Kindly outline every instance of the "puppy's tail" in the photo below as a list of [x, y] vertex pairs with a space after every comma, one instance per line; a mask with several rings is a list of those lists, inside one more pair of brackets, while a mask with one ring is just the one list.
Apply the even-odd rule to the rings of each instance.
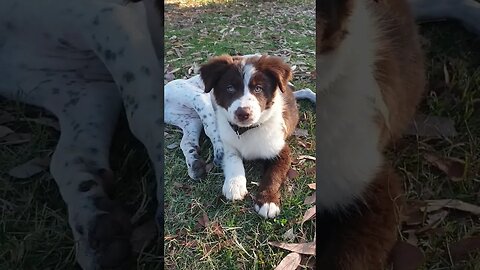
[[297, 91], [294, 91], [293, 93], [297, 101], [298, 100], [303, 99], [307, 99], [311, 101], [312, 103], [316, 104], [316, 93], [315, 93], [311, 90], [309, 88], [305, 88]]
[[480, 35], [480, 3], [474, 0], [408, 0], [416, 20], [421, 23], [424, 22], [453, 19], [462, 23], [465, 28], [475, 34]]

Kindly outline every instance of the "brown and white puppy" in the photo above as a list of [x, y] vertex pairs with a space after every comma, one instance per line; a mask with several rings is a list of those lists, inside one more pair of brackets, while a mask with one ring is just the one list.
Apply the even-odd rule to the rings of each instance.
[[289, 81], [292, 77], [290, 66], [282, 61], [280, 57], [254, 55], [233, 57], [224, 55], [212, 59], [200, 68], [200, 74], [205, 86], [205, 92], [211, 92], [212, 102], [214, 106], [219, 134], [224, 145], [224, 152], [223, 167], [225, 178], [223, 193], [228, 200], [242, 200], [247, 193], [245, 172], [242, 160], [266, 160], [266, 164], [264, 174], [260, 184], [255, 207], [256, 211], [265, 218], [272, 218], [278, 215], [280, 211], [280, 194], [279, 190], [286, 177], [291, 164], [290, 149], [285, 140], [293, 133], [298, 121], [298, 111], [295, 99]]
[[387, 146], [399, 138], [412, 118], [423, 93], [425, 85], [423, 59], [413, 18], [406, 0], [320, 0], [317, 9], [317, 53], [318, 117], [319, 135], [317, 141], [317, 168], [320, 172], [317, 176], [317, 223], [320, 230], [318, 256], [320, 265], [326, 269], [385, 269], [389, 253], [396, 241], [398, 218], [402, 195], [401, 182], [384, 158], [384, 152]]

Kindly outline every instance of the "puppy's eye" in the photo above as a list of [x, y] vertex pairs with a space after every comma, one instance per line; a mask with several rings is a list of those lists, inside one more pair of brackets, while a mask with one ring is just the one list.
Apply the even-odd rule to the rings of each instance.
[[232, 85], [228, 85], [230, 86], [227, 86], [226, 90], [228, 91], [226, 92], [232, 93], [235, 91], [234, 87]]
[[257, 93], [259, 93], [263, 91], [263, 90], [262, 86], [258, 85], [254, 88], [254, 92]]

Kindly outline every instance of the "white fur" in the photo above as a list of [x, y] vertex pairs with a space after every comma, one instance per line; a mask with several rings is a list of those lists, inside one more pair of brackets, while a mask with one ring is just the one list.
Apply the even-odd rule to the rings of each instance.
[[[118, 238], [129, 238], [126, 234], [110, 236], [103, 231], [97, 231], [95, 224], [100, 212], [111, 218], [111, 212], [98, 210], [93, 198], [106, 198], [104, 186], [100, 182], [99, 170], [109, 171], [110, 142], [123, 104], [131, 131], [147, 149], [157, 181], [158, 192], [163, 192], [162, 131], [160, 127], [162, 112], [159, 92], [162, 86], [161, 78], [157, 75], [162, 72], [154, 43], [155, 36], [149, 31], [160, 25], [157, 13], [147, 7], [153, 7], [154, 0], [146, 0], [141, 3], [125, 5], [122, 0], [86, 0], [82, 1], [68, 0], [2, 0], [0, 4], [0, 96], [41, 107], [55, 114], [60, 123], [61, 135], [51, 160], [50, 171], [68, 208], [69, 222], [74, 239], [77, 262], [84, 269], [100, 269], [99, 261], [113, 250], [111, 244], [120, 248]], [[117, 220], [115, 226], [120, 226], [123, 221]], [[101, 246], [106, 248], [98, 249], [93, 246]], [[157, 214], [162, 213], [159, 206]], [[89, 182], [94, 184], [86, 186]]]
[[330, 54], [318, 57], [318, 78], [321, 87], [318, 108], [320, 118], [316, 121], [321, 130], [317, 146], [321, 155], [316, 158], [320, 173], [317, 177], [318, 190], [319, 194], [317, 204], [321, 208], [332, 208], [347, 206], [355, 197], [359, 198], [377, 171], [382, 162], [382, 156], [377, 146], [379, 139], [379, 131], [374, 122], [375, 112], [387, 108], [381, 105], [379, 88], [373, 76], [374, 72], [373, 67], [375, 57], [377, 30], [364, 0], [355, 1], [355, 6], [348, 27], [349, 33], [338, 49]]
[[284, 128], [285, 124], [282, 114], [284, 100], [278, 90], [274, 104], [271, 108], [263, 112], [256, 124], [260, 124], [260, 126], [249, 130], [239, 136], [235, 133], [228, 122], [227, 118], [220, 108], [217, 111], [217, 123], [221, 138], [226, 148], [228, 146], [236, 150], [241, 157], [248, 160], [257, 159], [267, 159], [276, 156], [284, 146]]
[[[238, 99], [233, 102], [227, 109], [227, 116], [230, 122], [243, 127], [249, 126], [256, 123], [260, 119], [262, 111], [259, 103], [256, 97], [250, 92], [249, 85], [251, 78], [256, 71], [252, 65], [246, 65], [243, 67], [244, 73], [244, 84], [243, 95]], [[236, 110], [240, 108], [248, 108], [251, 112], [251, 118], [247, 121], [242, 122], [237, 119], [235, 115]]]
[[197, 179], [200, 177], [198, 168], [194, 168], [194, 162], [198, 160], [197, 153], [202, 127], [212, 143], [214, 150], [214, 163], [220, 166], [224, 153], [223, 146], [217, 128], [214, 110], [210, 98], [210, 94], [204, 92], [204, 85], [199, 75], [197, 75], [189, 79], [178, 79], [170, 82], [165, 85], [164, 92], [165, 107], [164, 108], [164, 122], [181, 128], [183, 133], [182, 140], [180, 146], [185, 158], [190, 178]]
[[[225, 153], [223, 164], [224, 166], [225, 180], [222, 191], [226, 198], [230, 200], [242, 200], [247, 193], [245, 172], [242, 160], [263, 159], [269, 159], [277, 156], [285, 145], [284, 135], [285, 129], [285, 124], [282, 113], [284, 104], [283, 98], [281, 92], [277, 89], [272, 107], [262, 112], [255, 123], [260, 126], [249, 130], [240, 135], [236, 134], [230, 125], [228, 117], [227, 111], [219, 106], [217, 106], [217, 124], [221, 139], [224, 145]], [[280, 213], [280, 208], [273, 203], [267, 203], [260, 208], [256, 207], [258, 213], [267, 218], [272, 218]], [[245, 79], [248, 83], [250, 75], [254, 71], [249, 71]], [[248, 90], [247, 82], [245, 90], [251, 95]], [[254, 101], [258, 104], [256, 97]]]
[[260, 215], [265, 218], [274, 218], [274, 217], [279, 215], [280, 213], [280, 209], [275, 203], [271, 202], [270, 203], [266, 203], [261, 206], [263, 207], [259, 207], [256, 203], [255, 205], [255, 209], [259, 214]]

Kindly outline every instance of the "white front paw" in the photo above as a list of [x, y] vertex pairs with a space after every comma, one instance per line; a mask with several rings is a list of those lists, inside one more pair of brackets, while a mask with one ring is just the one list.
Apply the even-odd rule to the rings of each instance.
[[222, 191], [223, 191], [223, 194], [227, 199], [232, 200], [242, 200], [244, 197], [248, 192], [246, 186], [246, 178], [243, 176], [236, 176], [238, 177], [231, 178], [227, 180], [225, 180]]
[[255, 204], [255, 209], [258, 213], [260, 215], [265, 218], [273, 218], [277, 216], [280, 212], [280, 208], [274, 203], [272, 202], [268, 203], [268, 202], [259, 207], [259, 205]]

